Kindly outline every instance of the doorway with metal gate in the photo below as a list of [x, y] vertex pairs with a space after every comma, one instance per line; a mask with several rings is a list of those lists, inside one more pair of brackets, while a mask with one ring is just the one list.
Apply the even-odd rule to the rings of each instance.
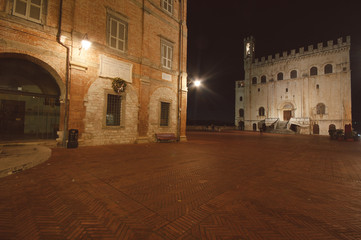
[[40, 66], [30, 61], [23, 59], [8, 57], [10, 58], [0, 58], [0, 136], [0, 140], [40, 139], [56, 139], [58, 129], [59, 131], [60, 104], [59, 100], [60, 90], [56, 82], [50, 73]]

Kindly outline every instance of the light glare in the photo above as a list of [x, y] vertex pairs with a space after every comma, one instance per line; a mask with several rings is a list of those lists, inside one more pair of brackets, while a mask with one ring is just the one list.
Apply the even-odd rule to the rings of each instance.
[[84, 40], [81, 41], [81, 43], [82, 49], [87, 50], [89, 49], [92, 43], [89, 41], [84, 39]]

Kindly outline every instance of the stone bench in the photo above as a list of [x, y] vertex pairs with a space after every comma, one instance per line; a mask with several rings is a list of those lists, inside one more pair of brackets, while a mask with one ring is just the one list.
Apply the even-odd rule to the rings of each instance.
[[158, 141], [160, 142], [165, 141], [169, 142], [172, 141], [176, 141], [176, 137], [174, 133], [156, 133], [155, 135], [158, 143]]

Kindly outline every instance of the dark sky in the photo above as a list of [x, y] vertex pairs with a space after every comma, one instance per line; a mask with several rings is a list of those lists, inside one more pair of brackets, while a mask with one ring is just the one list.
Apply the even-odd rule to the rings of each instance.
[[[361, 1], [356, 0], [336, 1], [338, 2], [318, 0], [309, 1], [283, 0], [268, 1], [262, 0], [188, 0], [188, 58], [187, 71], [189, 80], [199, 78], [203, 80], [204, 87], [200, 89], [189, 88], [188, 97], [188, 120], [215, 120], [229, 122], [234, 122], [234, 101], [235, 81], [244, 79], [243, 62], [243, 39], [251, 35], [255, 37], [256, 43], [255, 51], [258, 58], [285, 51], [302, 47], [306, 49], [308, 45], [335, 40], [340, 37], [351, 36], [352, 101], [354, 118], [361, 113], [361, 56]], [[357, 116], [361, 121], [361, 115]]]

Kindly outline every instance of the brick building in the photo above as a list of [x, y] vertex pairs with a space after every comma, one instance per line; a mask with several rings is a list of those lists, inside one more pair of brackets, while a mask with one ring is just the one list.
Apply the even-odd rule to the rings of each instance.
[[[0, 0], [0, 96], [1, 102], [0, 135], [4, 139], [43, 138], [55, 138], [64, 145], [69, 128], [79, 130], [79, 145], [146, 142], [155, 140], [155, 133], [162, 132], [175, 133], [179, 140], [185, 140], [187, 90], [186, 81], [187, 34], [186, 19], [187, 0], [96, 0], [92, 1], [84, 0]], [[86, 42], [92, 44], [87, 50]]]
[[307, 49], [302, 48], [285, 51], [281, 55], [277, 53], [260, 59], [255, 58], [255, 41], [253, 37], [245, 38], [244, 43], [244, 62], [245, 80], [236, 81], [235, 118], [235, 124], [241, 129], [258, 131], [261, 126], [267, 126], [269, 130], [273, 130], [277, 132], [297, 132], [303, 134], [316, 134], [327, 135], [329, 129], [343, 129], [346, 124], [351, 124], [351, 85], [350, 52], [351, 41], [349, 35], [345, 38], [339, 38], [336, 42], [331, 40], [326, 43], [318, 43], [316, 47], [309, 45]]

